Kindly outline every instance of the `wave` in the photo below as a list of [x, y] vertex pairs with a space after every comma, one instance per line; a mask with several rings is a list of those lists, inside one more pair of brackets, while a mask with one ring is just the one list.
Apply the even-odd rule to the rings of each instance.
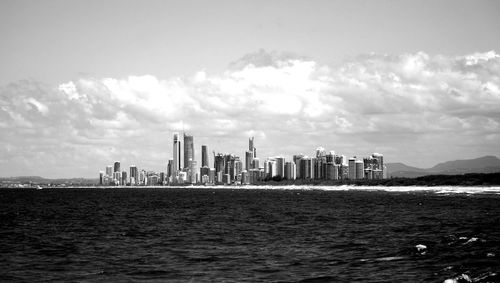
[[375, 191], [398, 192], [429, 192], [439, 194], [500, 194], [500, 186], [488, 187], [478, 187], [446, 186], [436, 186], [432, 187], [424, 186], [355, 186], [351, 185], [331, 186], [321, 186], [299, 185], [276, 186], [266, 185], [244, 185], [242, 186], [191, 186], [187, 188], [218, 189], [241, 189], [264, 190], [313, 190], [336, 191]]

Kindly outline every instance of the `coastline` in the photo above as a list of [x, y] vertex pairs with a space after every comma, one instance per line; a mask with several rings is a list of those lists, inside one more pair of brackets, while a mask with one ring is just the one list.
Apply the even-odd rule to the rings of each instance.
[[373, 186], [363, 185], [359, 186], [351, 185], [327, 186], [318, 185], [314, 186], [308, 185], [286, 185], [282, 186], [270, 185], [212, 185], [208, 186], [202, 185], [190, 185], [188, 186], [78, 186], [56, 187], [42, 187], [42, 189], [37, 189], [32, 187], [24, 188], [13, 188], [3, 187], [0, 189], [35, 190], [48, 190], [79, 189], [116, 190], [136, 189], [145, 190], [181, 190], [183, 189], [188, 190], [192, 189], [199, 190], [258, 190], [297, 191], [363, 191], [367, 192], [372, 191], [397, 192], [427, 192], [441, 194], [500, 194], [500, 186], [411, 186]]

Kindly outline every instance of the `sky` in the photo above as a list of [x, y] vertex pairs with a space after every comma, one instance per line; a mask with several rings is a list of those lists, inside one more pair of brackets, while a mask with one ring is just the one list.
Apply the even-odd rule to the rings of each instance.
[[172, 133], [186, 131], [194, 136], [196, 158], [200, 164], [201, 144], [207, 144], [210, 152], [232, 153], [244, 158], [249, 136], [254, 136], [259, 159], [281, 155], [289, 158], [294, 154], [314, 155], [315, 149], [320, 146], [343, 155], [363, 157], [375, 152], [384, 154], [385, 162], [398, 162], [425, 168], [444, 161], [500, 154], [500, 1], [136, 1], [52, 0], [48, 1], [2, 0], [0, 7], [0, 176], [93, 177], [116, 160], [120, 160], [125, 168], [134, 163], [141, 169], [165, 171], [168, 159], [172, 158]]

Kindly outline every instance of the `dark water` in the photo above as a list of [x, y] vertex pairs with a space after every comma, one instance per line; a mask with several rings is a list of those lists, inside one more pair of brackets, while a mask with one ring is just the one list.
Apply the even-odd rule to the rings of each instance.
[[[29, 282], [50, 281], [185, 281], [320, 282], [358, 281], [375, 282], [440, 282], [457, 276], [468, 277], [474, 282], [500, 282], [500, 195], [439, 195], [432, 193], [403, 193], [344, 191], [253, 190], [197, 189], [60, 189], [56, 190], [0, 190], [0, 281], [25, 281]], [[420, 244], [428, 248], [419, 251], [414, 247]]]

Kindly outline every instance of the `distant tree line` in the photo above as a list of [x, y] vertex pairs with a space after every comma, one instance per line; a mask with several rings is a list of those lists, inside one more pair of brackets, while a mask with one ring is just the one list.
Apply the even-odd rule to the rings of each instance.
[[394, 178], [374, 180], [363, 179], [359, 180], [327, 180], [305, 179], [287, 180], [277, 176], [265, 179], [261, 184], [266, 185], [280, 185], [278, 186], [289, 185], [335, 186], [344, 185], [369, 186], [487, 186], [500, 185], [500, 172], [496, 173], [472, 173], [460, 175], [430, 175], [414, 178]]

